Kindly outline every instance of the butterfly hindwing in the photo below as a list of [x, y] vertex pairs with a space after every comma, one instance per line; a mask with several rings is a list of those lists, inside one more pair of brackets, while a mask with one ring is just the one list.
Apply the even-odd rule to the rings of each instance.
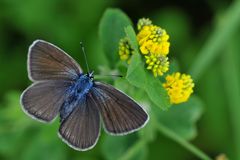
[[75, 60], [68, 55], [63, 51], [57, 47], [50, 43], [46, 42], [42, 40], [35, 40], [29, 49], [28, 58], [28, 69], [29, 77], [32, 81], [51, 80], [60, 80], [58, 79], [65, 80], [72, 80], [72, 79], [77, 77], [82, 71], [80, 67], [75, 61]]
[[91, 92], [92, 92], [94, 99], [94, 100], [97, 104], [99, 110], [104, 123], [105, 129], [108, 133], [116, 135], [121, 135], [125, 134], [130, 133], [139, 129], [145, 125], [148, 120], [148, 116], [146, 112], [133, 100], [125, 94], [109, 85], [98, 82], [95, 82], [94, 86]]
[[65, 93], [66, 89], [72, 84], [68, 81], [64, 81], [56, 80], [55, 81], [51, 80], [52, 81], [47, 81], [37, 82], [32, 85], [25, 90], [22, 94], [21, 99], [21, 103], [24, 111], [32, 117], [37, 119], [41, 121], [48, 122], [52, 121], [58, 114], [60, 108], [64, 101]]
[[100, 116], [97, 107], [90, 94], [89, 94], [82, 100], [81, 100], [72, 112], [67, 118], [62, 121], [59, 131], [60, 136], [63, 140], [65, 142], [74, 149], [84, 151], [90, 149], [95, 146], [96, 143], [98, 139], [100, 132]]

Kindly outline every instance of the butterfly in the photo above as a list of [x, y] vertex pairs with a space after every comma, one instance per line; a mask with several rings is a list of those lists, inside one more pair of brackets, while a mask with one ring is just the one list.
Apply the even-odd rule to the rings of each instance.
[[29, 47], [27, 64], [28, 70], [28, 77], [34, 83], [21, 94], [20, 101], [24, 112], [31, 117], [42, 122], [52, 122], [56, 117], [60, 116], [60, 125], [58, 133], [61, 139], [67, 144], [74, 149], [81, 151], [89, 150], [95, 146], [99, 138], [101, 126], [101, 120], [106, 132], [112, 135], [124, 135], [136, 131], [144, 126], [148, 121], [149, 117], [145, 110], [132, 99], [119, 90], [108, 84], [100, 82], [95, 82], [93, 72], [91, 72], [84, 74], [77, 62], [61, 49], [50, 43], [42, 40], [37, 40]]

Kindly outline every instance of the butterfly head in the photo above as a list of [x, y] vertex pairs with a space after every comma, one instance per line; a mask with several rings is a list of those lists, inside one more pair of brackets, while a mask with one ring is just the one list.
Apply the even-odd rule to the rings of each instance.
[[86, 74], [88, 78], [89, 76], [90, 80], [93, 80], [94, 78], [94, 71], [92, 71]]

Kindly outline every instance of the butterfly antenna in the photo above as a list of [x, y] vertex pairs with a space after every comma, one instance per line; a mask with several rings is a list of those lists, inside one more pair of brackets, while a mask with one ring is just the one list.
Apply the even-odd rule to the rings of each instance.
[[117, 77], [121, 78], [125, 76], [122, 75], [95, 75], [95, 78], [98, 79], [102, 79], [104, 77]]
[[102, 76], [108, 76], [117, 77], [121, 77], [122, 79], [123, 75], [116, 75], [112, 74], [114, 75], [99, 75]]
[[82, 51], [83, 52], [86, 65], [88, 73], [89, 73], [89, 67], [87, 61], [85, 50], [82, 42], [80, 42], [80, 44]]

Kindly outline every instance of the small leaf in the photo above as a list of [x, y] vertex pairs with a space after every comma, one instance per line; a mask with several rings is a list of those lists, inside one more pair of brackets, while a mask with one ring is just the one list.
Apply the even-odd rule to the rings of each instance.
[[174, 105], [171, 109], [166, 112], [162, 112], [155, 107], [152, 107], [153, 111], [152, 111], [155, 115], [158, 121], [182, 137], [187, 140], [191, 140], [195, 137], [197, 133], [196, 128], [196, 123], [202, 114], [203, 110], [203, 105], [201, 101], [198, 97], [194, 96], [192, 96], [189, 100], [188, 102], [176, 105]]
[[100, 23], [99, 30], [100, 39], [102, 43], [104, 51], [108, 60], [109, 60], [111, 67], [113, 67], [117, 61], [118, 59], [118, 48], [119, 40], [125, 36], [124, 32], [124, 28], [127, 26], [131, 25], [131, 21], [125, 13], [118, 9], [107, 9], [104, 14], [102, 18]]
[[144, 65], [138, 52], [134, 54], [131, 59], [131, 62], [128, 68], [127, 73], [126, 79], [133, 85], [137, 87], [145, 89], [146, 78], [146, 74], [144, 70]]
[[155, 78], [151, 75], [147, 74], [149, 75], [146, 76], [147, 80], [145, 88], [145, 90], [147, 93], [152, 102], [153, 102], [162, 109], [164, 110], [168, 109], [171, 105], [170, 104], [170, 100], [166, 90], [164, 88], [162, 84], [159, 79]]
[[138, 42], [137, 41], [135, 32], [132, 26], [129, 26], [125, 27], [125, 32], [130, 41], [131, 46], [132, 46], [135, 51], [138, 51]]
[[144, 88], [146, 80], [146, 74], [144, 70], [143, 71], [144, 65], [144, 64], [141, 59], [141, 57], [138, 49], [138, 45], [135, 32], [131, 26], [129, 26], [125, 28], [125, 30], [126, 34], [129, 39], [130, 43], [134, 50], [134, 53], [131, 59], [131, 62], [128, 68], [127, 73], [127, 77], [126, 77], [129, 82], [135, 86], [140, 88]]

